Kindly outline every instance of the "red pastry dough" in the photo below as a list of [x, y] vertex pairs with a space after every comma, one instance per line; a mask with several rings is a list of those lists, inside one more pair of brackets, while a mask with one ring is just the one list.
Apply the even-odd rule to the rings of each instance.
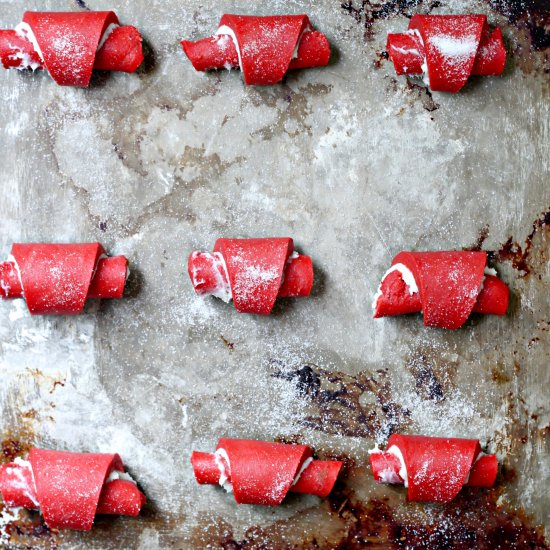
[[401, 435], [393, 434], [389, 440], [386, 452], [376, 450], [371, 452], [370, 457], [371, 466], [375, 480], [380, 483], [405, 484], [408, 488], [407, 497], [408, 501], [421, 501], [447, 503], [454, 499], [463, 486], [493, 487], [498, 469], [496, 456], [483, 453], [478, 440], [453, 438], [441, 438], [413, 435]]
[[388, 35], [386, 48], [398, 75], [406, 74], [417, 75], [427, 72], [430, 88], [435, 91], [456, 93], [465, 85], [470, 75], [502, 75], [506, 61], [506, 53], [500, 28], [490, 31], [485, 15], [414, 15], [410, 20], [408, 32]]
[[144, 59], [142, 48], [142, 39], [138, 30], [131, 26], [120, 26], [116, 15], [113, 11], [99, 12], [25, 12], [22, 25], [14, 30], [0, 30], [0, 58], [5, 68], [32, 69], [47, 69], [52, 77], [59, 85], [88, 87], [93, 69], [129, 72], [134, 72]]
[[463, 325], [473, 311], [486, 314], [504, 315], [508, 306], [509, 292], [507, 285], [496, 276], [485, 273], [487, 258], [486, 252], [454, 251], [443, 251], [439, 252], [401, 252], [393, 259], [392, 266], [383, 279], [374, 302], [374, 318], [424, 311], [424, 325], [442, 328], [455, 329]]
[[183, 40], [181, 43], [184, 51], [196, 70], [201, 71], [226, 68], [227, 69], [241, 67], [245, 83], [249, 85], [270, 85], [278, 83], [289, 69], [295, 69], [327, 65], [330, 57], [330, 46], [325, 35], [313, 29], [307, 15], [272, 16], [265, 17], [234, 15], [226, 14], [221, 18], [218, 31], [214, 36], [194, 42]]
[[109, 514], [137, 516], [145, 503], [146, 499], [134, 482], [124, 479], [116, 479], [121, 475], [126, 477], [123, 463], [118, 454], [91, 454], [43, 450], [34, 448], [29, 452], [28, 461], [18, 461], [0, 466], [0, 492], [6, 506], [40, 510], [49, 528], [87, 531], [91, 529], [96, 514]]
[[106, 258], [104, 248], [98, 243], [86, 243], [84, 244], [13, 244], [11, 252], [12, 259], [0, 264], [0, 293], [4, 299], [13, 298], [25, 298], [30, 314], [47, 314], [68, 315], [81, 313], [87, 298], [122, 298], [127, 275], [128, 262], [124, 256]]
[[188, 260], [188, 272], [196, 292], [200, 294], [211, 294], [228, 301], [232, 298], [238, 311], [266, 315], [272, 311], [277, 297], [288, 297], [309, 296], [313, 285], [313, 265], [310, 257], [294, 253], [294, 247], [292, 238], [228, 239], [221, 238], [216, 241], [213, 253], [192, 252]]
[[332, 490], [342, 466], [341, 461], [331, 461], [313, 460], [311, 448], [304, 445], [294, 445], [251, 440], [221, 438], [218, 443], [216, 453], [192, 452], [191, 462], [197, 482], [201, 484], [219, 484], [234, 492], [236, 502], [240, 504], [251, 504], [275, 506], [281, 503], [289, 492], [312, 494], [325, 498]]

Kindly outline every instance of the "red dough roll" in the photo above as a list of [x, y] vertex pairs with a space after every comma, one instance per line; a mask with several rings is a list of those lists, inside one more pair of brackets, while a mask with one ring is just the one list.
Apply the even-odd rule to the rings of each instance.
[[465, 85], [470, 75], [502, 75], [506, 61], [506, 53], [500, 28], [491, 31], [485, 15], [415, 15], [410, 19], [409, 30], [405, 33], [388, 35], [386, 48], [398, 75], [406, 74], [421, 76], [424, 72], [430, 88], [435, 91], [456, 93]]
[[413, 435], [400, 435], [394, 434], [389, 439], [386, 453], [377, 449], [370, 452], [370, 460], [374, 478], [378, 483], [403, 484], [408, 488], [407, 497], [408, 501], [418, 501], [447, 503], [455, 498], [463, 486], [480, 487], [493, 487], [497, 475], [498, 467], [496, 456], [483, 453], [478, 440], [453, 438], [441, 438]]
[[215, 69], [228, 69], [240, 67], [245, 83], [249, 85], [272, 85], [278, 83], [289, 69], [297, 69], [327, 65], [330, 57], [330, 46], [325, 35], [313, 29], [307, 15], [269, 16], [265, 17], [234, 15], [226, 14], [221, 18], [218, 29], [214, 36], [194, 42], [183, 40], [181, 44], [185, 53], [197, 71], [203, 71]]
[[197, 482], [201, 484], [220, 484], [229, 492], [233, 492], [237, 503], [275, 506], [281, 504], [288, 492], [310, 494], [325, 497], [331, 492], [342, 466], [342, 462], [314, 460], [312, 450], [307, 446], [275, 443], [253, 440], [221, 438], [214, 453], [192, 452], [191, 462]]
[[374, 318], [399, 315], [422, 311], [424, 316], [424, 325], [455, 330], [464, 324], [472, 312], [499, 315], [505, 315], [508, 306], [509, 292], [507, 285], [496, 276], [496, 271], [487, 268], [487, 253], [482, 251], [478, 252], [462, 251], [442, 251], [438, 252], [401, 252], [394, 258], [391, 268], [384, 275], [373, 303]]
[[30, 69], [47, 69], [58, 85], [88, 87], [93, 69], [119, 71], [131, 73], [135, 71], [144, 59], [142, 48], [142, 39], [138, 30], [132, 26], [120, 26], [116, 15], [113, 11], [98, 12], [25, 12], [22, 23], [17, 26], [15, 30], [0, 30], [0, 58], [5, 68]]
[[293, 240], [288, 238], [234, 239], [221, 238], [216, 241], [213, 253], [206, 253], [195, 251], [190, 254], [188, 261], [188, 272], [196, 292], [200, 294], [214, 295], [227, 302], [233, 299], [236, 309], [240, 312], [268, 315], [272, 310], [277, 297], [296, 297], [309, 295], [313, 285], [313, 267], [311, 258], [294, 252]]
[[45, 314], [68, 315], [81, 313], [88, 298], [122, 298], [128, 271], [128, 262], [124, 256], [107, 257], [101, 243], [86, 243], [84, 244], [12, 244], [11, 256], [7, 262], [0, 263], [0, 293], [3, 299], [24, 298], [31, 314]]
[[118, 454], [108, 454], [74, 453], [32, 448], [27, 460], [17, 459], [13, 462], [0, 466], [0, 492], [5, 505], [11, 507], [23, 507], [27, 509], [40, 510], [48, 527], [58, 529], [91, 530], [96, 514], [112, 514], [136, 517], [145, 503], [146, 499], [130, 476], [125, 473], [124, 466]]

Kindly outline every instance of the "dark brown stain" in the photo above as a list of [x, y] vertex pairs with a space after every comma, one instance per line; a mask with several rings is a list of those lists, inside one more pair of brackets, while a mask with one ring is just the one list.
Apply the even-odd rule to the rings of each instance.
[[86, 4], [84, 0], [74, 0], [75, 3], [79, 8], [90, 11], [90, 9]]
[[448, 369], [448, 365], [444, 365], [438, 366], [431, 355], [420, 350], [412, 354], [407, 362], [407, 368], [414, 377], [416, 393], [423, 399], [438, 402], [445, 400], [444, 387], [440, 375], [437, 371]]
[[476, 242], [472, 246], [464, 248], [464, 250], [471, 251], [481, 251], [484, 243], [489, 235], [490, 229], [489, 223], [481, 228], [478, 235]]
[[503, 384], [508, 383], [512, 380], [510, 374], [506, 372], [504, 365], [500, 363], [496, 363], [491, 369], [491, 376], [492, 380], [498, 384]]
[[62, 380], [54, 380], [52, 387], [49, 393], [52, 394], [58, 386], [65, 387], [65, 380], [61, 381]]
[[416, 95], [416, 96], [421, 102], [423, 108], [429, 112], [432, 112], [438, 109], [440, 105], [436, 103], [430, 90], [425, 86], [420, 85], [406, 78], [406, 86], [409, 91]]
[[534, 337], [530, 339], [527, 345], [529, 349], [531, 348], [540, 341], [540, 338], [538, 337]]
[[330, 434], [354, 437], [367, 437], [384, 440], [397, 430], [407, 425], [410, 412], [392, 399], [392, 390], [387, 370], [379, 370], [374, 374], [364, 371], [356, 375], [350, 375], [337, 371], [326, 371], [315, 365], [305, 365], [295, 370], [288, 370], [280, 363], [274, 360], [273, 364], [275, 371], [272, 376], [287, 380], [295, 385], [297, 395], [309, 401], [312, 407], [312, 414], [306, 416], [304, 423], [306, 427]]
[[332, 510], [341, 514], [349, 514], [351, 525], [335, 549], [383, 548], [468, 549], [484, 550], [503, 549], [549, 549], [541, 528], [532, 527], [528, 518], [520, 511], [510, 511], [497, 505], [498, 490], [485, 491], [473, 489], [464, 489], [455, 500], [446, 506], [434, 507], [430, 510], [434, 517], [429, 521], [419, 521], [421, 512], [416, 505], [409, 504], [412, 513], [396, 514], [388, 499], [382, 498], [369, 500], [366, 504], [360, 503], [350, 491], [335, 492], [330, 498]]
[[[489, 259], [499, 262], [510, 262], [513, 268], [519, 271], [521, 277], [525, 277], [532, 273], [534, 266], [534, 259], [532, 256], [536, 250], [542, 257], [546, 252], [546, 247], [533, 247], [533, 242], [536, 236], [546, 230], [547, 226], [550, 225], [550, 206], [549, 209], [541, 214], [533, 223], [532, 229], [522, 245], [514, 241], [513, 237], [509, 237], [505, 243], [496, 251], [489, 252]], [[546, 257], [537, 258], [543, 266], [546, 264]]]
[[[423, 4], [423, 0], [391, 0], [383, 2], [378, 2], [367, 0], [356, 1], [350, 0], [341, 3], [341, 8], [355, 19], [359, 23], [363, 23], [365, 30], [365, 40], [372, 40], [374, 36], [373, 27], [377, 21], [399, 16], [411, 17], [418, 10], [414, 9]], [[441, 5], [440, 1], [432, 1], [429, 5], [429, 11]]]
[[[387, 84], [386, 88], [388, 92], [398, 92], [404, 84], [404, 90], [409, 97], [408, 103], [411, 107], [415, 101], [420, 101], [423, 108], [429, 112], [433, 112], [439, 108], [439, 104], [436, 103], [430, 90], [424, 86], [422, 86], [406, 78], [403, 84], [395, 78], [387, 75], [385, 77]], [[398, 111], [397, 115], [402, 115], [406, 110], [404, 106]], [[432, 121], [435, 118], [430, 117]]]
[[[19, 514], [19, 518], [8, 522], [0, 529], [0, 545], [7, 550], [40, 548], [43, 549], [55, 549], [59, 547], [57, 536], [57, 532], [50, 530], [38, 513], [22, 510]], [[0, 502], [0, 516], [6, 507]]]
[[464, 489], [454, 501], [447, 505], [437, 506], [405, 502], [405, 489], [398, 491], [396, 504], [387, 497], [371, 498], [363, 503], [356, 493], [342, 482], [338, 482], [332, 493], [316, 507], [303, 510], [284, 520], [277, 521], [266, 527], [254, 526], [247, 529], [242, 538], [236, 538], [232, 526], [223, 519], [206, 516], [192, 538], [193, 547], [209, 547], [235, 550], [270, 549], [284, 550], [315, 549], [350, 550], [367, 548], [380, 549], [477, 550], [538, 549], [542, 550], [550, 548], [544, 538], [542, 528], [533, 526], [530, 519], [520, 510], [510, 510], [497, 504], [500, 493], [498, 488], [492, 490]]
[[225, 346], [230, 350], [228, 351], [234, 351], [234, 343], [231, 342], [222, 335], [220, 335], [220, 337]]
[[382, 67], [382, 65], [385, 60], [389, 59], [389, 54], [388, 52], [384, 50], [385, 51], [377, 51], [376, 53], [376, 57], [373, 63], [374, 68], [378, 70]]
[[[34, 433], [30, 428], [25, 426], [20, 428], [17, 432], [8, 431], [4, 432], [3, 436], [0, 443], [1, 452], [0, 459], [0, 463], [6, 463], [11, 462], [18, 457], [26, 456], [34, 442]], [[32, 409], [21, 415], [24, 421], [34, 418], [33, 417]]]
[[530, 45], [532, 49], [541, 51], [550, 47], [550, 7], [547, 0], [488, 0], [489, 5], [508, 19], [509, 23], [520, 29], [526, 30], [530, 38]]

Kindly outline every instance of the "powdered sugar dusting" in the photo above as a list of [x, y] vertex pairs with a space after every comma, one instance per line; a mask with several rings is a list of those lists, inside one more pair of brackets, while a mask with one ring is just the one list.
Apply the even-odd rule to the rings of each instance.
[[469, 35], [465, 37], [457, 38], [447, 35], [436, 35], [434, 36], [430, 36], [428, 40], [431, 45], [439, 51], [441, 55], [445, 56], [451, 60], [456, 59], [457, 61], [462, 63], [463, 61], [475, 55], [478, 43], [475, 35]]
[[[44, 75], [0, 72], [0, 141], [3, 153], [0, 217], [2, 260], [13, 241], [102, 242], [109, 252], [128, 255], [132, 272], [128, 297], [90, 305], [76, 318], [31, 318], [22, 300], [0, 302], [1, 429], [18, 429], [20, 415], [34, 408], [38, 419], [32, 422], [38, 445], [75, 451], [118, 452], [152, 504], [140, 518], [105, 518], [90, 535], [65, 534], [65, 546], [113, 549], [123, 546], [208, 548], [251, 539], [251, 544], [268, 546], [278, 525], [286, 538], [283, 544], [300, 546], [313, 531], [319, 537], [343, 518], [317, 497], [294, 495], [276, 509], [239, 505], [219, 487], [198, 486], [188, 460], [193, 449], [212, 449], [220, 436], [302, 440], [324, 456], [338, 453], [356, 464], [341, 481], [366, 503], [373, 495], [389, 499], [389, 505], [413, 525], [457, 525], [461, 514], [443, 515], [440, 507], [406, 505], [404, 490], [374, 485], [365, 454], [376, 438], [384, 445], [391, 430], [442, 436], [476, 437], [519, 475], [497, 487], [509, 504], [526, 506], [539, 522], [546, 521], [548, 476], [547, 405], [547, 271], [521, 279], [508, 263], [498, 263], [499, 276], [513, 287], [514, 311], [505, 317], [477, 316], [458, 331], [444, 332], [423, 327], [420, 318], [370, 319], [369, 300], [398, 250], [456, 250], [475, 242], [480, 228], [489, 223], [491, 231], [485, 247], [493, 251], [509, 236], [524, 240], [536, 215], [545, 208], [549, 112], [542, 83], [512, 65], [503, 78], [481, 78], [465, 95], [437, 97], [438, 110], [424, 109], [419, 91], [396, 76], [388, 61], [375, 71], [370, 61], [385, 47], [386, 33], [407, 28], [405, 16], [376, 22], [374, 42], [364, 42], [365, 28], [332, 1], [311, 2], [306, 11], [338, 52], [327, 68], [291, 72], [282, 85], [246, 88], [234, 73], [198, 74], [184, 58], [175, 38], [208, 36], [219, 22], [220, 2], [139, 2], [119, 4], [120, 18], [136, 25], [153, 45], [155, 66], [134, 75], [97, 76], [90, 90], [58, 88]], [[241, 315], [218, 299], [197, 299], [184, 267], [188, 253], [227, 235], [266, 236], [290, 234], [313, 259], [317, 280], [311, 298], [279, 301], [270, 317]], [[432, 399], [406, 366], [419, 347], [435, 358], [432, 366], [443, 393]], [[254, 5], [254, 13], [298, 13], [305, 6], [286, 0]], [[316, 429], [321, 397], [331, 406], [349, 405], [341, 416], [325, 414], [332, 431]], [[3, 28], [11, 28], [21, 15], [21, 3], [7, 1], [0, 15]], [[484, 4], [451, 2], [433, 10], [438, 13], [479, 11]], [[358, 425], [379, 427], [377, 435], [353, 435], [355, 413]], [[286, 378], [275, 377], [275, 360], [284, 363]], [[529, 58], [527, 48], [513, 53], [516, 60]], [[45, 4], [30, 0], [28, 9], [43, 9]], [[545, 259], [544, 241], [535, 246]]]

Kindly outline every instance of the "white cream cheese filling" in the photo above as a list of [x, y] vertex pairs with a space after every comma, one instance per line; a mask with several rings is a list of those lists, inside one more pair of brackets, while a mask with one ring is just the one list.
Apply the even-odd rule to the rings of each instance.
[[[427, 60], [425, 53], [424, 53], [424, 59], [423, 63], [421, 64], [421, 68], [423, 72], [422, 77], [423, 82], [429, 87], [430, 85], [429, 73], [428, 69]], [[411, 31], [407, 31], [413, 34], [416, 34], [424, 48], [424, 52], [425, 52], [425, 47], [424, 42], [422, 36], [418, 30], [419, 29], [414, 29]], [[414, 51], [418, 54], [420, 53], [416, 49], [412, 51]]]
[[396, 445], [392, 445], [386, 452], [392, 454], [398, 458], [401, 465], [399, 472], [398, 472], [400, 477], [403, 481], [404, 486], [408, 488], [408, 475], [406, 466], [401, 450]]
[[[233, 484], [229, 480], [230, 473], [231, 469], [229, 457], [225, 449], [219, 447], [214, 454], [214, 459], [220, 473], [219, 483], [228, 493], [233, 492]], [[296, 475], [291, 486], [296, 485], [304, 471], [307, 469], [314, 459], [312, 457], [308, 457], [303, 463], [300, 469]], [[225, 464], [227, 464], [227, 468], [226, 470]]]
[[21, 37], [27, 40], [32, 43], [34, 49], [39, 56], [42, 62], [44, 62], [44, 58], [42, 52], [34, 34], [30, 26], [26, 22], [21, 22], [14, 29], [17, 34]]
[[482, 451], [481, 451], [477, 456], [472, 465], [464, 482], [464, 485], [467, 485], [470, 479], [471, 470], [472, 470], [474, 466], [479, 460], [481, 458], [485, 456], [488, 456], [488, 454]]
[[[398, 457], [401, 464], [401, 468], [398, 475], [391, 469], [382, 470], [377, 473], [382, 483], [391, 484], [402, 484], [405, 478], [401, 475], [403, 470], [406, 477], [406, 468], [402, 459], [402, 456], [399, 457], [396, 453], [392, 451], [391, 454]], [[376, 444], [374, 449], [368, 450], [368, 454], [376, 454], [385, 453], [380, 449], [378, 448], [378, 444]], [[394, 445], [391, 449], [395, 448], [400, 452]], [[389, 450], [385, 452], [390, 452]]]
[[296, 485], [304, 471], [306, 470], [313, 461], [313, 457], [308, 457], [303, 463], [301, 467], [296, 475], [292, 484], [291, 487], [295, 485]]
[[[219, 298], [228, 304], [232, 299], [232, 293], [227, 266], [222, 254], [220, 252], [208, 253], [203, 253], [198, 251], [194, 251], [191, 257], [193, 261], [198, 255], [207, 255], [214, 259], [213, 264], [213, 268], [216, 278], [216, 286], [214, 291], [207, 294]], [[204, 279], [198, 277], [196, 267], [192, 267], [191, 272], [193, 284], [195, 286], [205, 283]], [[218, 266], [222, 268], [225, 278], [219, 273]]]
[[484, 283], [487, 275], [492, 276], [497, 276], [497, 271], [493, 268], [491, 268], [485, 267], [484, 272], [484, 276], [483, 276], [479, 292], [481, 292], [482, 291], [484, 287]]
[[[24, 287], [22, 281], [20, 269], [17, 262], [12, 254], [8, 254], [7, 262], [13, 263], [17, 274], [20, 286], [22, 290], [22, 294], [24, 297]], [[9, 286], [2, 284], [2, 287], [5, 293], [9, 292]]]
[[297, 59], [298, 57], [299, 46], [300, 46], [303, 36], [306, 32], [311, 32], [313, 29], [309, 24], [300, 34], [293, 52], [291, 59]]
[[233, 42], [237, 52], [238, 56], [239, 66], [242, 72], [242, 61], [240, 48], [235, 34], [231, 28], [225, 25], [221, 25], [218, 29], [215, 34], [215, 36], [225, 35], [230, 37]]
[[[30, 462], [19, 457], [16, 457], [13, 462], [20, 468], [13, 468], [8, 467], [6, 471], [9, 474], [13, 474], [17, 477], [19, 481], [18, 488], [23, 489], [25, 496], [31, 500], [36, 508], [39, 509], [39, 502], [35, 499], [36, 491], [36, 487], [33, 474], [32, 467]], [[34, 487], [30, 488], [28, 485], [27, 481], [19, 469], [21, 468], [28, 470], [30, 472]], [[34, 489], [34, 493], [30, 493], [29, 489]]]
[[104, 32], [98, 45], [97, 50], [98, 51], [101, 49], [113, 31], [121, 25], [119, 25], [114, 23], [110, 23]]
[[108, 477], [107, 476], [106, 483], [108, 483], [117, 480], [122, 480], [129, 481], [134, 484], [137, 485], [136, 481], [126, 472], [124, 472], [117, 470], [113, 470]]
[[[220, 472], [219, 485], [223, 487], [228, 493], [233, 492], [233, 484], [229, 481], [230, 471], [230, 461], [227, 453], [225, 449], [220, 448], [215, 451], [214, 456], [216, 464]], [[224, 459], [227, 466], [227, 471], [224, 463]]]
[[[14, 68], [18, 70], [25, 70], [30, 69], [34, 71], [40, 68], [43, 64], [36, 62], [32, 61], [30, 56], [27, 52], [18, 51], [14, 54], [10, 54], [8, 57], [12, 60], [17, 60], [17, 59], [21, 60], [20, 65]], [[14, 46], [10, 45], [13, 49], [17, 49]]]
[[229, 276], [227, 267], [226, 263], [222, 254], [216, 251], [213, 255], [218, 259], [222, 267], [225, 277], [225, 281], [222, 276], [217, 273], [218, 278], [219, 282], [218, 286], [219, 290], [216, 291], [213, 295], [223, 300], [224, 302], [229, 303], [232, 299], [232, 292], [231, 287], [229, 281]]
[[382, 285], [385, 279], [393, 272], [398, 271], [401, 275], [401, 277], [408, 288], [409, 293], [411, 296], [419, 291], [418, 287], [413, 274], [403, 263], [399, 263], [390, 267], [390, 268], [383, 276], [377, 291], [373, 299], [372, 308], [376, 310], [377, 303], [379, 299], [382, 295]]
[[[242, 60], [240, 47], [235, 34], [231, 28], [226, 25], [221, 25], [218, 29], [215, 34], [215, 36], [229, 36], [233, 42], [237, 52], [239, 62], [239, 66], [242, 72]], [[299, 37], [293, 52], [291, 59], [295, 59], [298, 58], [298, 52], [301, 41], [304, 34], [311, 31], [312, 27], [308, 25], [301, 33]]]

